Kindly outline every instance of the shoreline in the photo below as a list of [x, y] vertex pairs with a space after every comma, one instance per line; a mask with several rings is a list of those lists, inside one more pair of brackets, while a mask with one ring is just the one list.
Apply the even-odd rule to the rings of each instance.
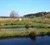
[[26, 30], [21, 31], [17, 30], [19, 31], [11, 31], [13, 30], [10, 31], [6, 30], [8, 31], [3, 30], [1, 31], [0, 32], [0, 41], [1, 39], [14, 38], [28, 38], [29, 36], [29, 38], [33, 37], [42, 36], [50, 36], [50, 31], [48, 30], [39, 31], [38, 29], [38, 31], [36, 30], [37, 31], [33, 30], [28, 30], [24, 31]]

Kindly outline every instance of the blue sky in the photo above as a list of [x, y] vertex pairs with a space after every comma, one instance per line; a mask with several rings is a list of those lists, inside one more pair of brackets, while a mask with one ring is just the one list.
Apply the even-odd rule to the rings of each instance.
[[15, 10], [13, 11], [15, 11], [21, 16], [26, 15], [24, 14], [35, 13], [44, 11], [48, 11], [46, 12], [50, 11], [50, 0], [0, 0], [0, 16], [9, 16], [11, 11]]

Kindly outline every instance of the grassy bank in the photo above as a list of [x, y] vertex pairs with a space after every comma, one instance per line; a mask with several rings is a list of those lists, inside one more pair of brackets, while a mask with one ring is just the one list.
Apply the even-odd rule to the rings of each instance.
[[41, 36], [46, 35], [50, 35], [50, 30], [48, 29], [44, 29], [42, 30], [25, 30], [27, 31], [23, 30], [15, 30], [7, 31], [9, 30], [4, 31], [6, 30], [1, 30], [0, 33], [0, 39], [9, 38], [22, 37], [31, 37], [29, 35], [31, 34], [33, 37], [35, 33], [36, 35], [34, 36]]
[[[35, 18], [29, 19], [31, 18], [25, 19], [21, 20], [23, 21], [15, 20], [0, 20], [0, 29], [3, 28], [16, 28], [23, 27], [28, 28], [25, 30], [0, 30], [0, 39], [8, 38], [21, 37], [30, 37], [39, 36], [50, 35], [50, 18], [48, 19], [47, 17], [46, 20], [43, 21], [41, 17], [37, 17], [39, 18]], [[40, 28], [38, 29], [33, 29], [34, 28]], [[27, 29], [30, 28], [31, 27], [32, 29]]]

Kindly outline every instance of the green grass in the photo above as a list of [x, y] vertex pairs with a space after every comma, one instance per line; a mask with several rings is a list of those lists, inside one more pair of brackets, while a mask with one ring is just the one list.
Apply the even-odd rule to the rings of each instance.
[[42, 18], [43, 17], [39, 17], [35, 18], [30, 18], [32, 19], [28, 18], [21, 20], [23, 21], [15, 20], [0, 20], [0, 28], [9, 28], [22, 27], [26, 27], [24, 26], [28, 27], [26, 26], [27, 24], [29, 28], [30, 27], [41, 28], [50, 28], [50, 26], [47, 25], [50, 24], [50, 18], [46, 18], [44, 21]]
[[[42, 17], [38, 17], [38, 18], [32, 18], [32, 19], [28, 18], [24, 20], [24, 19], [22, 21], [19, 21], [19, 20], [0, 20], [0, 28], [15, 28], [18, 27], [19, 28], [19, 27], [25, 27], [25, 28], [29, 28], [29, 27], [33, 28], [33, 29], [26, 29], [26, 30], [0, 30], [0, 40], [1, 38], [13, 38], [13, 37], [32, 37], [33, 36], [34, 37], [36, 33], [36, 36], [40, 35], [39, 36], [50, 35], [50, 26], [47, 26], [50, 25], [50, 18], [46, 18], [46, 20], [43, 21]], [[34, 32], [36, 32], [34, 33]], [[35, 28], [35, 29], [34, 29]]]
[[24, 27], [26, 25], [10, 25], [4, 26], [5, 25], [1, 26], [0, 27], [1, 28], [15, 28]]
[[50, 28], [50, 26], [46, 25], [48, 24], [36, 23], [32, 23], [34, 24], [30, 24], [20, 25], [4, 25], [0, 26], [0, 28], [18, 28], [22, 27], [29, 28], [29, 27], [36, 28]]
[[22, 37], [30, 37], [34, 36], [32, 37], [37, 36], [41, 36], [50, 35], [50, 29], [45, 29], [41, 30], [43, 29], [37, 30], [32, 29], [34, 30], [27, 30], [29, 29], [25, 30], [1, 30], [0, 33], [0, 39], [9, 38]]

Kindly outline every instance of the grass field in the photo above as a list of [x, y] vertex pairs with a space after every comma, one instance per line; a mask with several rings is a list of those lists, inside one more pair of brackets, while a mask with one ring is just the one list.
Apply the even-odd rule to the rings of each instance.
[[0, 20], [0, 28], [10, 28], [21, 27], [25, 27], [27, 25], [32, 26], [38, 28], [38, 27], [41, 28], [48, 28], [49, 27], [50, 29], [50, 26], [47, 25], [50, 25], [50, 18], [47, 18], [43, 19], [42, 17], [38, 17], [36, 18], [27, 18], [20, 21], [18, 20], [7, 20], [3, 21], [5, 20]]
[[34, 27], [39, 29], [34, 29], [28, 30], [30, 29], [22, 30], [0, 30], [0, 40], [1, 38], [5, 38], [18, 37], [29, 37], [29, 35], [31, 32], [35, 32], [37, 36], [38, 35], [42, 33], [40, 32], [44, 33], [42, 32], [46, 33], [49, 32], [50, 34], [50, 18], [46, 18], [44, 19], [41, 17], [37, 17], [39, 18], [29, 18], [21, 20], [22, 21], [16, 20], [7, 20], [3, 21], [5, 20], [0, 20], [0, 28], [10, 28], [23, 27], [29, 28], [30, 27], [34, 28]]

